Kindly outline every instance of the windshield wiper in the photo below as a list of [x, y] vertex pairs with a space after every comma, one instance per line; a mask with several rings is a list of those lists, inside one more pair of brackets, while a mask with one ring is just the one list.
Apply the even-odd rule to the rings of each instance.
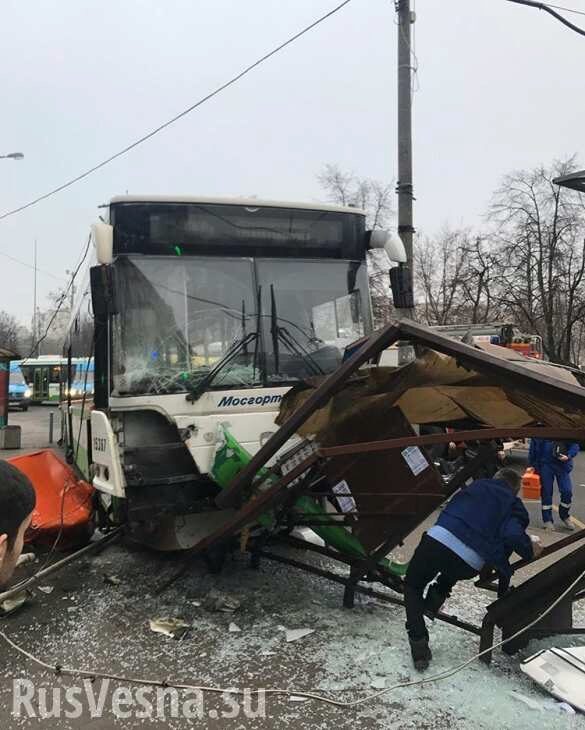
[[253, 378], [256, 379], [256, 369], [259, 368], [260, 375], [265, 372], [264, 349], [262, 346], [262, 336], [261, 332], [262, 316], [262, 287], [258, 286], [256, 294], [257, 301], [256, 304], [257, 308], [256, 317], [256, 332], [259, 335], [256, 337], [253, 358]]
[[247, 347], [251, 342], [259, 340], [257, 332], [250, 332], [242, 337], [233, 344], [226, 353], [214, 366], [191, 390], [186, 397], [187, 400], [193, 402], [197, 401], [209, 387], [221, 371], [243, 350], [247, 351]]
[[324, 376], [325, 372], [317, 362], [305, 348], [294, 338], [286, 328], [278, 325], [279, 319], [277, 315], [275, 294], [274, 293], [274, 285], [271, 283], [271, 332], [273, 345], [274, 365], [277, 376], [279, 373], [280, 360], [279, 351], [279, 340], [284, 344], [287, 349], [295, 355], [301, 358], [302, 361], [312, 369], [314, 374]]
[[279, 334], [278, 319], [276, 311], [276, 305], [274, 289], [274, 285], [270, 284], [271, 304], [271, 309], [270, 322], [272, 343], [273, 347], [274, 365], [275, 374], [278, 376], [280, 374], [279, 359]]

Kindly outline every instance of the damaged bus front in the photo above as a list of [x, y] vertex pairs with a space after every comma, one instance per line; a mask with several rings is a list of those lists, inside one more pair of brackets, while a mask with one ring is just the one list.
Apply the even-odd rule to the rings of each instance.
[[381, 231], [367, 232], [364, 211], [345, 207], [279, 203], [256, 200], [213, 200], [182, 198], [131, 197], [113, 198], [93, 233], [95, 259], [79, 292], [66, 349], [69, 358], [95, 356], [94, 399], [64, 403], [65, 440], [69, 456], [90, 477], [100, 494], [107, 519], [129, 521], [144, 540], [164, 548], [187, 548], [226, 517], [213, 505], [219, 486], [211, 476], [214, 460], [227, 432], [252, 455], [272, 434], [282, 395], [299, 380], [330, 373], [341, 364], [346, 346], [371, 332], [372, 324], [366, 260], [368, 248], [385, 248], [393, 264], [405, 261], [403, 245]]

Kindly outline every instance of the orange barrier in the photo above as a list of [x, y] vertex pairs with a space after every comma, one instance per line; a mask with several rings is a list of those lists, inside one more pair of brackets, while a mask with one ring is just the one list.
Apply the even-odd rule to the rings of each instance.
[[522, 476], [522, 498], [536, 500], [540, 499], [541, 493], [541, 484], [539, 475], [535, 472], [533, 468], [529, 467]]
[[25, 542], [52, 546], [60, 533], [58, 544], [59, 549], [74, 547], [87, 542], [93, 531], [93, 487], [85, 481], [78, 479], [73, 469], [48, 448], [27, 455], [12, 457], [6, 460], [28, 476], [32, 483], [36, 493], [36, 505], [33, 515], [31, 525], [25, 536]]

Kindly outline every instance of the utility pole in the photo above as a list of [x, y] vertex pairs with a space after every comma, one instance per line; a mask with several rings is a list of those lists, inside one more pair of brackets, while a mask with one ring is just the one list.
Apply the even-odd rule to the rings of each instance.
[[[398, 46], [398, 179], [397, 183], [398, 205], [398, 232], [406, 250], [410, 289], [412, 290], [413, 276], [413, 198], [412, 125], [412, 68], [411, 27], [415, 20], [414, 14], [411, 10], [411, 0], [395, 0], [395, 9], [397, 14]], [[414, 310], [406, 310], [409, 316], [413, 316]]]
[[73, 270], [65, 270], [66, 275], [71, 277], [70, 296], [70, 301], [69, 305], [70, 309], [70, 316], [72, 317], [74, 309], [76, 288], [75, 283], [75, 274]]
[[38, 336], [38, 324], [37, 301], [37, 241], [35, 237], [34, 244], [34, 269], [33, 292], [33, 307], [32, 344], [31, 346], [33, 355], [35, 355], [35, 349], [38, 357], [38, 346], [37, 342]]

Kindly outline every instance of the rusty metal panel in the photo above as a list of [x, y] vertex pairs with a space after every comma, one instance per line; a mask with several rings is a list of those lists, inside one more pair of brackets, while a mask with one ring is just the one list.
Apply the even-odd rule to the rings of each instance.
[[[427, 454], [415, 446], [356, 456], [341, 456], [326, 466], [326, 470], [330, 475], [330, 481], [345, 479], [356, 503], [358, 514], [379, 514], [379, 519], [358, 518], [352, 531], [369, 553], [375, 550], [404, 524], [404, 519], [411, 519], [432, 512], [445, 498], [445, 491], [442, 479]], [[344, 429], [361, 438], [384, 433], [386, 437], [415, 436], [413, 429], [398, 408], [384, 410], [383, 419], [372, 418], [364, 422], [359, 413], [344, 422]], [[409, 466], [407, 458], [416, 463], [414, 467]]]
[[482, 373], [496, 376], [500, 382], [533, 393], [537, 398], [549, 400], [553, 403], [564, 406], [571, 410], [585, 412], [585, 389], [577, 385], [565, 382], [560, 378], [550, 376], [537, 371], [532, 371], [526, 366], [516, 361], [512, 361], [452, 339], [436, 332], [429, 328], [406, 319], [398, 322], [399, 336], [456, 358], [460, 364]]

